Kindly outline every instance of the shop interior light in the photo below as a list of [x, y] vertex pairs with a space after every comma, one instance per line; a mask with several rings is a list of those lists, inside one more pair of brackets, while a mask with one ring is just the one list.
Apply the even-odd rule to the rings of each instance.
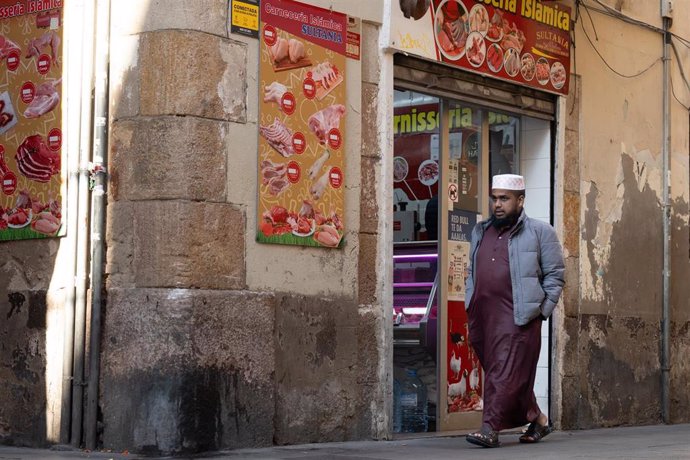
[[433, 287], [433, 282], [408, 282], [406, 283], [394, 283], [394, 287], [407, 288]]
[[435, 259], [439, 256], [438, 255], [437, 253], [432, 253], [428, 254], [414, 254], [394, 255], [393, 258], [395, 260], [418, 260], [431, 259]]

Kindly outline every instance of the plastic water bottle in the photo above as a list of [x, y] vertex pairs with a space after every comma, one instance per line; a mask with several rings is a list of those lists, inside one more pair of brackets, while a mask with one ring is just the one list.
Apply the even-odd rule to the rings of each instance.
[[425, 386], [422, 381], [418, 378], [416, 370], [407, 368], [405, 378], [400, 383], [400, 393], [399, 402], [401, 418], [401, 432], [426, 432], [428, 427], [427, 391]]
[[402, 413], [400, 401], [401, 399], [401, 384], [398, 378], [394, 378], [394, 397], [393, 420], [393, 431], [396, 433], [400, 433], [402, 428]]

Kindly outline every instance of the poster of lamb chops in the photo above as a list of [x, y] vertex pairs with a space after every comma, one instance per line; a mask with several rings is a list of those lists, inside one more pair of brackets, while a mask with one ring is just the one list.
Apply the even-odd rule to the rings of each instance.
[[345, 244], [344, 199], [346, 128], [345, 120], [347, 116], [345, 73], [347, 55], [345, 46], [348, 23], [346, 15], [290, 0], [282, 0], [262, 8], [259, 39], [260, 49], [259, 90], [258, 199], [256, 240], [261, 243], [297, 245], [339, 249]]
[[0, 65], [5, 84], [0, 92], [0, 192], [0, 241], [58, 237], [66, 234], [63, 222], [64, 160], [62, 156], [63, 52], [63, 2], [51, 1], [33, 2], [32, 8], [26, 8], [26, 2], [4, 1], [0, 18]]

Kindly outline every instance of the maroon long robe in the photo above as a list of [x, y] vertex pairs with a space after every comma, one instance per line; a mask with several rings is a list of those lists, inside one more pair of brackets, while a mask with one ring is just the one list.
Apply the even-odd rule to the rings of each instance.
[[474, 269], [475, 289], [468, 313], [470, 341], [476, 352], [484, 371], [484, 398], [483, 425], [497, 431], [523, 425], [536, 419], [541, 414], [533, 390], [541, 343], [541, 319], [536, 319], [524, 326], [516, 326], [514, 322], [512, 288], [510, 273], [508, 245], [511, 229], [498, 230], [489, 225], [479, 246]]

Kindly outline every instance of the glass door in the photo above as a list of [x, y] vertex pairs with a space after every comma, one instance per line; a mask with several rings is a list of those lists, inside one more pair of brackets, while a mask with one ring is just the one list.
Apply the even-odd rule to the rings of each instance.
[[475, 429], [480, 426], [483, 407], [483, 371], [471, 344], [465, 310], [465, 283], [470, 262], [470, 245], [472, 229], [476, 223], [489, 215], [489, 190], [491, 177], [496, 174], [517, 173], [519, 168], [519, 117], [452, 100], [442, 100], [441, 132], [443, 140], [441, 144], [442, 190], [446, 191], [440, 207], [442, 235], [439, 247], [440, 294], [439, 325], [439, 377], [438, 425], [440, 431]]
[[[488, 216], [490, 177], [495, 174], [518, 173], [520, 169], [521, 117], [458, 101], [398, 88], [394, 96], [394, 189], [393, 193], [394, 229], [394, 304], [391, 313], [394, 326], [394, 432], [472, 430], [480, 426], [483, 404], [483, 372], [469, 340], [465, 304], [465, 284], [470, 258], [469, 249], [472, 229], [475, 223]], [[421, 385], [423, 391], [412, 394], [406, 393], [410, 388]]]

